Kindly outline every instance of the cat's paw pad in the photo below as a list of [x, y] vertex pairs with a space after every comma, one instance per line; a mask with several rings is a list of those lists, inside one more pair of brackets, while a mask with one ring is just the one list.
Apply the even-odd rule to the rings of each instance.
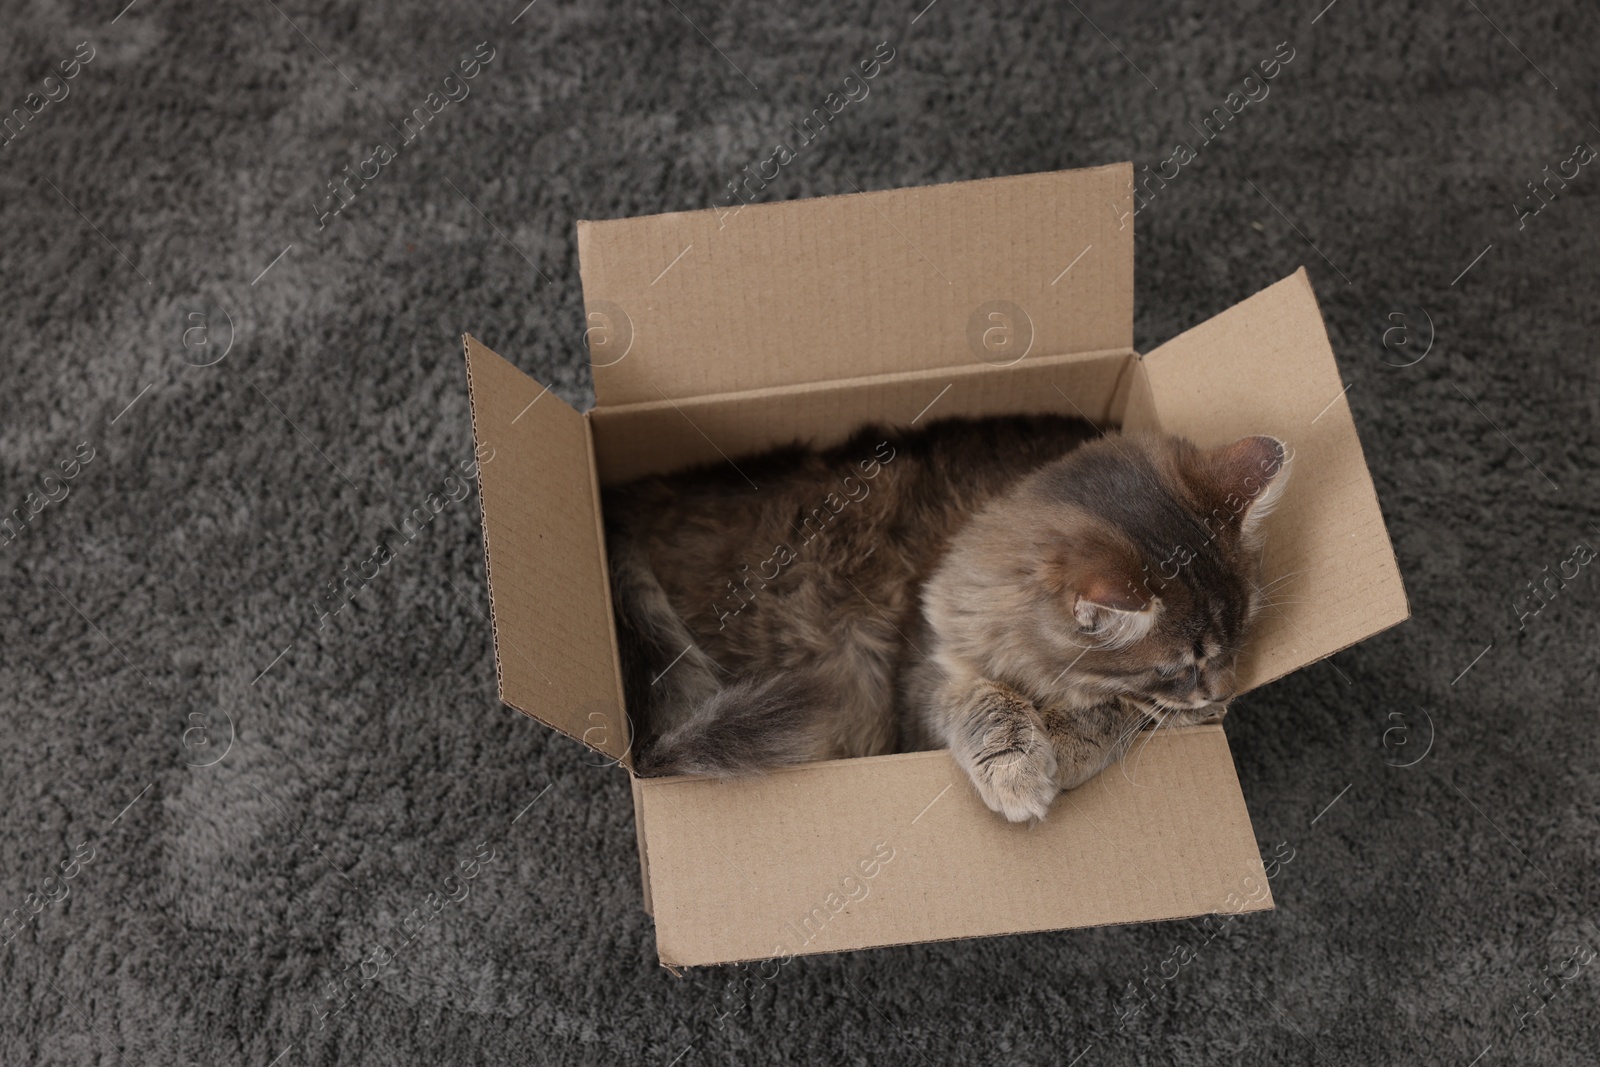
[[1053, 747], [1037, 731], [1025, 731], [1021, 735], [991, 736], [975, 759], [970, 774], [981, 798], [988, 807], [1013, 822], [1044, 818], [1059, 789], [1056, 780], [1057, 762]]

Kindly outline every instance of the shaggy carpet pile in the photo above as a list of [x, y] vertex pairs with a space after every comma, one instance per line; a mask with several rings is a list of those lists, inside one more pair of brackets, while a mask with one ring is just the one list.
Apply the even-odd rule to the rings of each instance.
[[[0, 512], [0, 1042], [4, 1064], [644, 1063], [1560, 1064], [1593, 1056], [1600, 834], [1600, 731], [1596, 731], [1596, 416], [1592, 301], [1600, 284], [1595, 41], [1600, 11], [1571, 2], [1125, 4], [1026, 0], [801, 5], [497, 0], [458, 5], [254, 0], [9, 3], [0, 35]], [[472, 449], [459, 335], [468, 330], [579, 407], [591, 403], [573, 223], [723, 204], [726, 184], [885, 41], [895, 59], [764, 195], [792, 198], [1119, 162], [1158, 167], [1220, 106], [1231, 119], [1137, 216], [1137, 345], [1145, 350], [1308, 264], [1413, 604], [1410, 622], [1241, 700], [1226, 725], [1263, 851], [1293, 850], [1273, 880], [1277, 911], [1238, 918], [1173, 976], [1165, 962], [1196, 933], [1183, 922], [944, 943], [797, 960], [749, 995], [736, 968], [663, 972], [642, 908], [627, 779], [584, 749], [497, 704], [475, 488], [452, 479]], [[429, 493], [447, 504], [346, 609], [327, 615], [328, 588]], [[476, 874], [393, 958], [373, 961], [374, 946], [466, 863]]]

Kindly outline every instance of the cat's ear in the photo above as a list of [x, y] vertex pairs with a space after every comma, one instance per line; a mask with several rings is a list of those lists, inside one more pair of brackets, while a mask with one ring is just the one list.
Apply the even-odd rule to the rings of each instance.
[[1088, 578], [1071, 594], [1073, 616], [1086, 634], [1094, 638], [1096, 645], [1108, 649], [1127, 648], [1142, 639], [1153, 629], [1161, 607], [1159, 598], [1144, 594], [1125, 579], [1106, 576]]
[[1149, 589], [1147, 572], [1133, 548], [1095, 524], [1073, 531], [1071, 540], [1064, 540], [1044, 558], [1043, 587], [1071, 616], [1081, 634], [1091, 639], [1093, 646], [1108, 650], [1125, 648], [1139, 642], [1153, 630], [1162, 609], [1161, 600]]
[[1280, 500], [1287, 485], [1293, 456], [1285, 443], [1274, 437], [1258, 435], [1244, 438], [1217, 449], [1211, 455], [1211, 471], [1224, 502], [1220, 515], [1214, 512], [1214, 516], [1235, 527], [1246, 544], [1253, 547], [1260, 544], [1262, 524]]

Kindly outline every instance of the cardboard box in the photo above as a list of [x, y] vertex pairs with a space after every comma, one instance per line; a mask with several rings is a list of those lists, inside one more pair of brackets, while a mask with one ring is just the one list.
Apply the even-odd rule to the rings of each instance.
[[[630, 773], [598, 487], [706, 461], [733, 460], [800, 437], [831, 445], [864, 422], [1053, 411], [1187, 435], [1204, 446], [1265, 432], [1289, 442], [1297, 459], [1291, 484], [1269, 524], [1266, 577], [1292, 574], [1290, 601], [1263, 614], [1240, 666], [1242, 689], [1258, 687], [1408, 618], [1407, 601], [1319, 310], [1304, 269], [1143, 356], [1133, 350], [1132, 165], [1099, 168], [577, 225], [597, 406], [581, 415], [471, 337], [464, 339], [475, 438], [496, 457], [481, 469], [481, 496], [500, 695], [503, 702], [609, 756]], [[1059, 799], [1040, 825], [1012, 825], [990, 812], [943, 750], [818, 763], [750, 779], [631, 778], [645, 906], [655, 917], [659, 960], [671, 968], [905, 943], [1270, 909], [1263, 865], [1221, 725], [1159, 732], [1122, 763]], [[1243, 714], [1289, 714], [1256, 699]]]

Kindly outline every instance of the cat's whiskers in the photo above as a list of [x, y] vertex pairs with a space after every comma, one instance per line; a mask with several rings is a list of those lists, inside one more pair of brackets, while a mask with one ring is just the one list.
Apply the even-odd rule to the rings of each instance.
[[[1148, 732], [1152, 735], [1160, 729], [1162, 718], [1156, 705], [1152, 702], [1147, 702], [1128, 696], [1126, 699], [1155, 722], [1155, 727]], [[1128, 767], [1135, 755], [1125, 755], [1119, 760], [1120, 772], [1129, 785], [1138, 786], [1128, 775]], [[1118, 739], [1118, 748], [1145, 725], [1145, 720], [1139, 719]], [[1142, 752], [1143, 745], [1138, 751]], [[1149, 743], [1147, 738], [1145, 745]]]
[[1122, 773], [1125, 780], [1131, 785], [1138, 787], [1138, 783], [1128, 776], [1128, 767], [1139, 759], [1144, 749], [1150, 743], [1150, 739], [1161, 729], [1162, 719], [1157, 719], [1154, 728], [1146, 732], [1146, 737], [1142, 744], [1137, 744], [1136, 750], [1128, 754], [1122, 761]]
[[[1120, 750], [1122, 746], [1130, 741], [1134, 734], [1143, 728], [1145, 724], [1145, 719], [1136, 719], [1115, 741], [1114, 748]], [[1132, 698], [1128, 698], [1130, 702], [1142, 712], [1154, 720], [1154, 716], [1150, 714], [1151, 709], [1144, 704]]]
[[1279, 576], [1271, 581], [1257, 587], [1257, 591], [1264, 594], [1275, 587], [1296, 577], [1303, 573], [1302, 571], [1291, 571]]

